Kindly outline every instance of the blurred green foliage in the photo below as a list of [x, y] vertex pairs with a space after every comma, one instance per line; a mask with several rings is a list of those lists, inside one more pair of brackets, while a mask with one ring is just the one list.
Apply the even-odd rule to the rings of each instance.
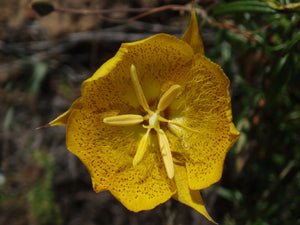
[[36, 224], [42, 225], [53, 224], [60, 225], [64, 221], [62, 220], [59, 207], [55, 201], [54, 194], [53, 185], [54, 177], [53, 179], [54, 173], [54, 167], [52, 159], [50, 155], [43, 153], [39, 151], [33, 151], [33, 158], [38, 166], [46, 172], [43, 177], [36, 181], [36, 183], [32, 187], [28, 189], [25, 195], [29, 208], [29, 212], [31, 219]]
[[[12, 172], [7, 176], [7, 180], [0, 184], [0, 208], [1, 212], [8, 215], [18, 213], [18, 214], [8, 218], [1, 218], [1, 222], [5, 224], [30, 224], [47, 225], [54, 224], [58, 225], [63, 224], [63, 221], [60, 209], [55, 199], [55, 191], [53, 186], [54, 166], [52, 158], [50, 154], [36, 150], [36, 151], [29, 152], [27, 156], [31, 160], [27, 160], [30, 164], [23, 166], [23, 170], [19, 174]], [[10, 185], [13, 183], [19, 188], [14, 188]]]
[[[270, 224], [300, 224], [299, 208], [300, 200], [300, 176], [299, 172], [300, 158], [300, 51], [300, 27], [299, 12], [277, 10], [264, 3], [267, 1], [219, 1], [218, 5], [212, 10], [214, 21], [225, 21], [231, 24], [227, 29], [218, 29], [215, 41], [215, 47], [207, 52], [208, 56], [221, 64], [225, 72], [232, 81], [232, 96], [234, 120], [241, 133], [241, 137], [230, 153], [228, 161], [230, 165], [225, 175], [228, 179], [223, 182], [223, 187], [216, 189], [219, 195], [231, 206], [231, 210], [225, 213], [222, 224], [249, 224], [253, 225]], [[283, 6], [294, 2], [291, 1], [277, 1]]]

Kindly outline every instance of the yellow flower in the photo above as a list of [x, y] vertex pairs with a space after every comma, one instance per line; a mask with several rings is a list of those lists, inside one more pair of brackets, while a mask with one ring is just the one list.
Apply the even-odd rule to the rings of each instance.
[[223, 165], [226, 154], [231, 146], [239, 137], [239, 133], [232, 122], [231, 107], [229, 92], [229, 80], [220, 67], [204, 56], [203, 44], [199, 33], [195, 13], [193, 13], [191, 23], [181, 40], [175, 37], [165, 34], [158, 34], [144, 40], [122, 44], [116, 55], [101, 66], [92, 77], [82, 83], [82, 96], [74, 102], [69, 110], [47, 125], [67, 125], [66, 143], [69, 150], [77, 156], [85, 165], [90, 173], [94, 190], [98, 192], [108, 190], [131, 211], [138, 211], [151, 209], [173, 197], [183, 203], [190, 206], [212, 221], [204, 206], [199, 190], [205, 188], [218, 181], [221, 177]]

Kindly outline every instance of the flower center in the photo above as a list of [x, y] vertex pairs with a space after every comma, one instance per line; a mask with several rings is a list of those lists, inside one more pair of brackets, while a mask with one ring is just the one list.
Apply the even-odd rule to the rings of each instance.
[[146, 116], [143, 116], [135, 114], [130, 114], [120, 115], [109, 117], [104, 118], [103, 122], [106, 124], [116, 126], [126, 126], [140, 124], [147, 119], [149, 125], [143, 125], [147, 130], [145, 134], [141, 139], [138, 146], [136, 153], [133, 159], [133, 166], [136, 166], [143, 158], [145, 152], [146, 152], [149, 140], [149, 135], [151, 130], [153, 129], [156, 131], [158, 142], [162, 157], [168, 177], [171, 179], [174, 177], [174, 166], [170, 147], [168, 139], [164, 131], [160, 127], [160, 122], [164, 122], [182, 127], [188, 130], [198, 132], [194, 130], [174, 121], [169, 120], [164, 118], [165, 117], [160, 116], [160, 112], [164, 111], [172, 102], [178, 94], [180, 89], [180, 85], [174, 85], [169, 88], [162, 96], [159, 100], [156, 111], [154, 112], [150, 109], [145, 96], [137, 75], [135, 66], [132, 63], [130, 72], [133, 86], [137, 99], [139, 103], [142, 107], [144, 111], [148, 113]]

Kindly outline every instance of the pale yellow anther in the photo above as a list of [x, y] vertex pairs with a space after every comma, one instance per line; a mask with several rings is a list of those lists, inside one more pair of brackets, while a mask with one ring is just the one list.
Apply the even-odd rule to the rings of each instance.
[[149, 134], [151, 129], [148, 129], [146, 133], [142, 138], [139, 143], [136, 153], [133, 160], [133, 166], [136, 166], [142, 159], [147, 148], [148, 144]]
[[181, 86], [179, 85], [173, 85], [163, 94], [159, 101], [157, 108], [157, 112], [164, 111], [171, 103], [176, 97], [179, 92]]
[[136, 68], [132, 63], [130, 70], [131, 74], [131, 78], [136, 95], [139, 103], [146, 112], [150, 113], [151, 111], [146, 99], [145, 94], [144, 96], [143, 90], [141, 86], [137, 75]]
[[120, 115], [108, 117], [104, 118], [103, 121], [106, 124], [116, 126], [127, 126], [139, 124], [144, 121], [144, 120], [143, 116], [134, 114], [123, 114], [125, 115]]
[[158, 141], [161, 153], [165, 167], [168, 177], [168, 178], [172, 179], [174, 176], [174, 167], [173, 160], [170, 148], [169, 142], [166, 135], [162, 129], [160, 129], [159, 132], [157, 132]]

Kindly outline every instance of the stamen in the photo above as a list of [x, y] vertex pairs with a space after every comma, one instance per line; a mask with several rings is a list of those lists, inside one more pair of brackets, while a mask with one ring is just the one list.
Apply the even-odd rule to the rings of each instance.
[[168, 120], [163, 117], [159, 116], [158, 119], [159, 121], [164, 122], [178, 126], [183, 128], [189, 131], [193, 132], [200, 133], [200, 131], [194, 129], [186, 126], [178, 122], [170, 120]]
[[104, 118], [103, 121], [106, 124], [116, 126], [126, 126], [135, 125], [140, 123], [144, 121], [144, 120], [143, 116], [134, 114], [123, 114], [125, 115], [120, 115], [108, 117]]
[[173, 85], [166, 91], [160, 99], [157, 108], [157, 112], [159, 112], [165, 110], [171, 103], [177, 95], [179, 91], [181, 86], [179, 85]]
[[159, 145], [163, 160], [166, 170], [168, 176], [171, 180], [174, 176], [174, 166], [172, 157], [170, 147], [169, 142], [166, 135], [162, 129], [160, 129], [158, 133], [157, 131], [157, 134]]
[[148, 144], [149, 134], [151, 129], [147, 129], [147, 130], [146, 134], [141, 138], [143, 139], [141, 139], [139, 144], [135, 155], [133, 161], [133, 166], [136, 166], [142, 159], [147, 148]]
[[146, 112], [150, 113], [151, 111], [144, 94], [141, 86], [139, 82], [136, 70], [136, 68], [132, 63], [131, 67], [131, 71], [130, 69], [131, 74], [131, 78], [136, 95], [139, 103]]

